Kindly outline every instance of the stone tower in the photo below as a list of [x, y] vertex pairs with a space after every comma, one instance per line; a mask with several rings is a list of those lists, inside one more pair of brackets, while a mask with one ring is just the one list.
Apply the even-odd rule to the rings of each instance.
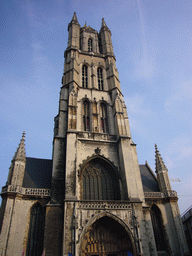
[[[65, 64], [60, 95], [59, 112], [55, 119], [54, 147], [53, 154], [52, 201], [56, 205], [64, 203], [64, 218], [63, 249], [64, 256], [71, 252], [78, 255], [81, 249], [85, 255], [90, 241], [82, 242], [88, 235], [91, 224], [98, 218], [113, 224], [118, 226], [131, 220], [132, 215], [142, 211], [142, 202], [144, 202], [144, 196], [139, 166], [137, 158], [136, 149], [131, 137], [127, 112], [120, 86], [119, 78], [111, 38], [111, 32], [102, 18], [100, 33], [88, 26], [80, 27], [75, 13], [68, 27], [69, 34], [68, 41], [68, 46], [65, 52]], [[139, 239], [139, 227], [136, 234], [132, 234], [131, 229], [126, 232], [130, 233], [129, 245], [124, 251], [129, 250], [133, 253], [141, 250], [139, 241], [137, 249], [133, 242], [135, 235]], [[58, 240], [60, 236], [58, 229], [54, 233], [58, 233]], [[109, 229], [104, 232], [115, 232]], [[102, 225], [98, 229], [105, 229]], [[86, 225], [87, 231], [83, 230]], [[123, 230], [126, 228], [118, 227]]]
[[65, 61], [60, 94], [59, 111], [54, 121], [53, 156], [52, 160], [29, 158], [25, 156], [24, 143], [24, 134], [11, 166], [7, 184], [2, 191], [3, 203], [1, 208], [0, 221], [1, 234], [0, 241], [0, 255], [20, 255], [24, 253], [28, 256], [41, 256], [43, 252], [47, 256], [66, 256], [70, 253], [74, 256], [112, 256], [143, 255], [147, 256], [168, 255], [187, 255], [187, 248], [177, 202], [178, 198], [176, 192], [171, 190], [168, 172], [156, 147], [156, 176], [147, 163], [139, 166], [136, 149], [136, 145], [132, 141], [126, 107], [121, 90], [111, 38], [111, 32], [103, 18], [99, 33], [88, 25], [81, 27], [74, 12], [73, 18], [68, 26], [68, 46], [64, 53]]
[[[61, 256], [70, 253], [74, 256], [79, 255], [127, 255], [127, 250], [134, 255], [157, 255], [157, 251], [171, 254], [173, 250], [177, 251], [183, 242], [175, 238], [179, 244], [178, 248], [169, 242], [167, 237], [158, 242], [156, 237], [167, 234], [162, 223], [161, 211], [165, 215], [172, 211], [170, 202], [167, 212], [160, 210], [158, 206], [153, 204], [159, 196], [164, 198], [167, 191], [161, 189], [162, 182], [159, 176], [160, 170], [157, 166], [157, 179], [148, 165], [139, 167], [136, 150], [136, 146], [132, 141], [126, 107], [122, 95], [111, 38], [111, 32], [103, 18], [99, 33], [89, 26], [80, 27], [75, 12], [68, 28], [68, 46], [65, 52], [65, 62], [60, 95], [59, 112], [55, 119], [53, 155], [52, 198], [47, 207], [47, 222], [45, 230], [45, 249], [48, 255], [53, 255], [55, 248], [61, 248]], [[177, 202], [177, 194], [170, 189], [166, 196], [168, 201], [172, 200]], [[143, 188], [147, 174], [149, 179], [155, 188]], [[49, 236], [50, 232], [54, 233], [56, 244], [50, 246], [50, 240]], [[180, 226], [181, 223], [176, 223], [174, 219], [171, 227], [167, 227], [167, 231]], [[52, 217], [53, 211], [55, 220], [54, 225], [49, 223], [49, 213]], [[157, 233], [155, 225], [159, 225], [161, 228]]]

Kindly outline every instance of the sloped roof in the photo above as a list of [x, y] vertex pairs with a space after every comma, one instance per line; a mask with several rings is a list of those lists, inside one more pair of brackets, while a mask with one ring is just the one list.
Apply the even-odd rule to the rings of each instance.
[[[26, 165], [24, 177], [23, 182], [23, 187], [28, 188], [50, 188], [51, 186], [52, 170], [52, 160], [47, 159], [43, 159], [26, 157]], [[144, 192], [160, 192], [157, 180], [154, 174], [148, 165], [149, 164], [144, 164], [146, 165], [139, 165], [140, 169], [141, 176]]]
[[23, 182], [23, 187], [28, 188], [49, 188], [51, 187], [52, 167], [52, 160], [46, 159], [42, 159], [26, 157], [26, 165], [24, 177]]
[[158, 192], [160, 191], [159, 188], [157, 180], [154, 174], [148, 165], [149, 164], [144, 164], [146, 165], [139, 165], [140, 169], [141, 176], [143, 187], [144, 192]]
[[87, 32], [92, 33], [98, 33], [96, 30], [89, 26], [85, 26], [81, 28], [81, 31], [84, 30]]

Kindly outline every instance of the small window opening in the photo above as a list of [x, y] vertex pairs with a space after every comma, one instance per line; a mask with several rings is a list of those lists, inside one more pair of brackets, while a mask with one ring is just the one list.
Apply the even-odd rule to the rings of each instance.
[[88, 88], [88, 84], [87, 71], [87, 66], [85, 65], [83, 65], [82, 70], [82, 87], [84, 88]]
[[91, 52], [92, 52], [92, 39], [88, 39], [88, 51]]
[[90, 124], [89, 109], [89, 102], [88, 101], [84, 101], [84, 112], [83, 116], [84, 126], [84, 131], [89, 131], [90, 129]]
[[99, 67], [97, 70], [98, 82], [98, 88], [99, 90], [103, 90], [104, 89], [103, 84], [103, 79], [102, 68]]
[[108, 133], [108, 129], [107, 114], [106, 105], [103, 103], [101, 103], [100, 111], [101, 121], [101, 132], [106, 133]]

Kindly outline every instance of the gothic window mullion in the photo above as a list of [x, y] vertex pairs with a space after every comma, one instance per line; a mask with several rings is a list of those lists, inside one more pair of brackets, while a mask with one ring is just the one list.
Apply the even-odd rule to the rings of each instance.
[[97, 170], [96, 173], [95, 188], [96, 186], [95, 190], [96, 194], [96, 200], [99, 200], [100, 199], [99, 192], [99, 174], [100, 170]]
[[98, 196], [99, 200], [102, 200], [102, 186], [101, 173], [99, 173], [98, 178]]
[[85, 200], [89, 200], [90, 198], [90, 192], [89, 194], [90, 188], [90, 179], [89, 174], [86, 169], [86, 189], [85, 196]]
[[83, 176], [83, 191], [82, 192], [83, 200], [86, 200], [86, 192], [87, 188], [86, 185], [87, 179], [85, 178], [87, 178], [84, 174]]
[[90, 179], [90, 200], [94, 200], [94, 178], [91, 174]]
[[108, 199], [107, 194], [107, 189], [106, 178], [103, 172], [102, 173], [102, 197], [105, 201], [106, 200]]
[[112, 192], [113, 191], [112, 187], [113, 188], [112, 180], [110, 176], [108, 175], [106, 176], [108, 176], [106, 180], [107, 180], [107, 189], [108, 199], [112, 199], [110, 200], [114, 199]]

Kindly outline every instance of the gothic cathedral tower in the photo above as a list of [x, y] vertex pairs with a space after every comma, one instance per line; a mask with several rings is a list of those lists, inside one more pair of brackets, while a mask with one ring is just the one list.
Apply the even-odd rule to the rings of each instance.
[[25, 157], [24, 134], [11, 166], [7, 184], [3, 188], [1, 193], [3, 200], [0, 217], [0, 227], [1, 231], [0, 244], [0, 255], [14, 255], [39, 256], [43, 254], [47, 256], [113, 256], [141, 255], [146, 256], [169, 255], [187, 255], [187, 248], [177, 202], [177, 193], [171, 189], [167, 170], [156, 146], [156, 176], [147, 164], [139, 166], [136, 149], [136, 145], [132, 141], [126, 107], [121, 90], [111, 38], [111, 33], [103, 18], [99, 33], [89, 26], [80, 27], [75, 12], [68, 26], [68, 45], [64, 54], [65, 60], [59, 104], [59, 111], [55, 119], [53, 146], [53, 160], [48, 160]]
[[[158, 224], [152, 224], [149, 207], [146, 203], [139, 164], [137, 159], [136, 146], [132, 141], [126, 107], [122, 95], [111, 38], [111, 32], [102, 18], [100, 33], [88, 26], [80, 27], [75, 13], [68, 27], [68, 46], [65, 52], [65, 64], [60, 95], [59, 112], [55, 119], [52, 185], [52, 199], [47, 208], [47, 213], [52, 215], [53, 210], [57, 220], [64, 218], [64, 222], [51, 227], [57, 242], [52, 249], [59, 248], [63, 251], [58, 253], [66, 255], [70, 252], [73, 256], [110, 255], [119, 255], [126, 256], [128, 251], [133, 255], [156, 255], [157, 251], [172, 252], [169, 243], [164, 237], [159, 243], [154, 240], [153, 226]], [[50, 246], [50, 239], [46, 234], [50, 232], [50, 224], [48, 220], [45, 235], [45, 247], [48, 253]], [[158, 235], [164, 236], [163, 226]], [[155, 207], [155, 211], [154, 216], [160, 214]], [[160, 216], [155, 222], [161, 222]], [[59, 206], [63, 205], [63, 212]], [[150, 168], [145, 166], [149, 173]], [[177, 198], [174, 193], [173, 199]], [[47, 255], [53, 255], [53, 252]], [[58, 245], [62, 244], [62, 248]]]
[[[100, 33], [88, 26], [80, 27], [75, 13], [68, 27], [69, 34], [68, 41], [68, 46], [65, 52], [65, 65], [60, 96], [59, 113], [55, 120], [54, 148], [53, 153], [52, 199], [53, 203], [60, 204], [64, 203], [63, 256], [70, 252], [74, 255], [98, 254], [102, 251], [109, 255], [123, 254], [129, 251], [136, 256], [136, 251], [141, 252], [139, 226], [131, 226], [134, 230], [129, 229], [125, 223], [132, 223], [134, 215], [142, 211], [144, 197], [140, 172], [135, 145], [132, 141], [126, 108], [121, 90], [111, 38], [111, 32], [102, 18]], [[105, 250], [101, 244], [105, 243]], [[105, 235], [103, 239], [100, 234]], [[134, 243], [136, 237], [138, 242]]]

